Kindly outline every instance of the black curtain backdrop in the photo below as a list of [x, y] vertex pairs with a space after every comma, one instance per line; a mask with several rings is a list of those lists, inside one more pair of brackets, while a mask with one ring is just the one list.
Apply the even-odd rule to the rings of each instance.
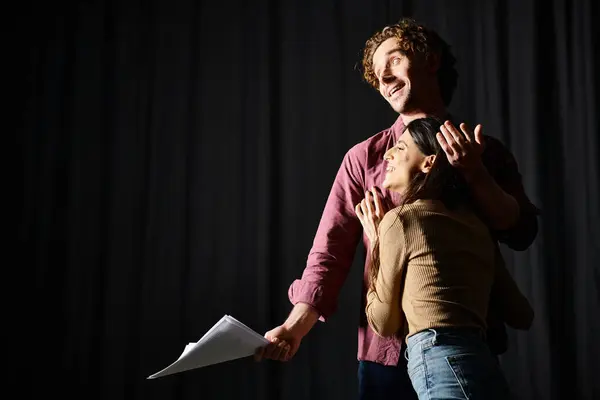
[[521, 399], [599, 399], [600, 395], [596, 364], [599, 354], [600, 255], [599, 78], [598, 1], [562, 1], [351, 1], [317, 0], [253, 1], [87, 1], [73, 2], [22, 2], [17, 13], [4, 15], [16, 26], [14, 64], [18, 68], [9, 79], [18, 89], [14, 101], [22, 182], [19, 187], [18, 258], [6, 267], [24, 286], [8, 281], [11, 328], [18, 340], [7, 345], [21, 360], [10, 364], [20, 385], [18, 399], [52, 395], [91, 399], [356, 399], [356, 349], [363, 248], [359, 248], [336, 315], [309, 333], [294, 361], [284, 364], [243, 359], [154, 380], [145, 378], [174, 361], [188, 342], [197, 341], [223, 314], [230, 314], [261, 333], [282, 322], [291, 308], [286, 296], [290, 282], [301, 275], [333, 178], [347, 149], [392, 124], [396, 115], [362, 79], [357, 65], [364, 42], [376, 29], [410, 15], [436, 29], [453, 46], [461, 79], [450, 110], [502, 140], [516, 154], [528, 193], [542, 211], [539, 235], [529, 250], [519, 253], [504, 249], [511, 272], [536, 309], [536, 320], [530, 332], [510, 332], [510, 350], [500, 359], [508, 378]]

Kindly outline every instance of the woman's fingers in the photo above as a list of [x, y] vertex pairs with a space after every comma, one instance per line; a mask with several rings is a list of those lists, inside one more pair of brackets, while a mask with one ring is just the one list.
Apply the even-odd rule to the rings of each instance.
[[383, 206], [375, 188], [371, 189], [373, 195], [375, 214], [380, 219], [383, 215]]

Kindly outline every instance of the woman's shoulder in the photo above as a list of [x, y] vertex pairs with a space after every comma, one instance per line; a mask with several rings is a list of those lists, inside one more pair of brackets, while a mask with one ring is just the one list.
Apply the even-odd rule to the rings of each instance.
[[405, 227], [414, 223], [421, 223], [425, 220], [433, 219], [437, 220], [441, 219], [445, 219], [465, 221], [470, 221], [478, 218], [475, 212], [466, 206], [451, 210], [446, 207], [442, 201], [438, 200], [418, 200], [418, 201], [391, 209], [385, 214], [383, 221], [390, 225], [400, 223]]
[[380, 232], [386, 231], [394, 227], [399, 228], [401, 224], [401, 219], [402, 207], [396, 207], [386, 212], [381, 221], [379, 225]]
[[401, 231], [413, 223], [422, 219], [422, 217], [428, 213], [443, 211], [443, 203], [434, 201], [424, 201], [420, 200], [416, 202], [399, 206], [391, 209], [385, 214], [380, 223], [380, 232], [386, 232], [390, 230], [394, 230]]
[[392, 215], [397, 218], [416, 218], [425, 213], [433, 212], [438, 213], [448, 213], [450, 212], [441, 201], [437, 200], [416, 200], [418, 201], [393, 208], [387, 213]]

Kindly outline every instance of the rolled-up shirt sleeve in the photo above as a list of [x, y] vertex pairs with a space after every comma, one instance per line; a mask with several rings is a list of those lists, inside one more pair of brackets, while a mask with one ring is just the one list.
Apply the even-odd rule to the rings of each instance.
[[355, 147], [347, 152], [338, 171], [329, 195], [301, 278], [294, 281], [289, 288], [288, 295], [290, 302], [295, 305], [300, 302], [307, 303], [318, 311], [320, 315], [320, 320], [324, 321], [336, 311], [339, 293], [346, 279], [355, 254], [357, 245], [361, 236], [362, 228], [353, 208], [364, 198], [364, 174], [362, 165], [364, 158], [359, 148]]
[[519, 217], [516, 224], [512, 227], [503, 231], [497, 230], [493, 231], [495, 238], [500, 242], [505, 244], [510, 248], [517, 251], [521, 251], [525, 250], [532, 244], [536, 237], [538, 232], [538, 216], [540, 213], [539, 209], [531, 202], [525, 191], [522, 181], [522, 177], [514, 156], [500, 141], [492, 137], [486, 137], [486, 149], [483, 155], [483, 161], [486, 167], [497, 183], [504, 191], [514, 197], [519, 205]]

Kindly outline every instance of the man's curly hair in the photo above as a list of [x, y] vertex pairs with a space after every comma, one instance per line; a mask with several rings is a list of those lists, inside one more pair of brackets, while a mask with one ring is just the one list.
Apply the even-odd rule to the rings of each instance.
[[450, 50], [450, 46], [434, 31], [410, 18], [402, 18], [398, 23], [384, 27], [366, 41], [362, 59], [363, 77], [370, 85], [377, 89], [379, 88], [379, 82], [374, 72], [372, 62], [373, 56], [378, 47], [388, 38], [397, 38], [400, 50], [409, 57], [418, 54], [424, 55], [426, 58], [435, 53], [440, 54], [440, 65], [437, 75], [442, 98], [446, 106], [450, 103], [457, 84], [458, 74], [454, 66], [456, 60]]

